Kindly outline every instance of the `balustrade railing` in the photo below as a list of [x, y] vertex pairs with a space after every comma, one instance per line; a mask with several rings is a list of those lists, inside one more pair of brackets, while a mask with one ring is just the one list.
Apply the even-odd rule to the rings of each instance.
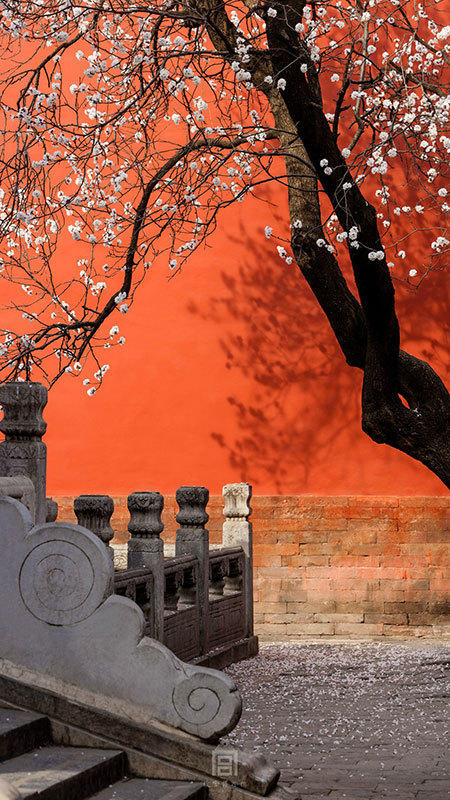
[[[257, 643], [253, 636], [252, 601], [252, 532], [249, 520], [251, 489], [250, 484], [229, 484], [223, 487], [224, 502], [223, 547], [209, 549], [209, 533], [205, 526], [209, 518], [206, 509], [210, 494], [205, 487], [180, 487], [175, 494], [179, 509], [175, 517], [180, 526], [176, 533], [175, 556], [164, 558], [163, 525], [161, 517], [165, 498], [158, 492], [135, 492], [128, 497], [130, 539], [127, 545], [127, 567], [115, 571], [115, 591], [132, 599], [141, 607], [145, 618], [145, 632], [162, 642], [184, 660], [208, 660], [218, 651], [232, 650], [238, 643], [249, 642], [250, 653], [254, 653]], [[110, 520], [113, 504], [112, 498], [100, 495], [84, 496], [75, 499], [74, 506], [79, 523], [91, 529], [107, 545], [111, 538]], [[220, 664], [227, 663], [224, 655]]]
[[[126, 569], [115, 570], [115, 592], [131, 599], [139, 605], [145, 618], [145, 633], [162, 642], [183, 659], [219, 666], [257, 652], [257, 639], [253, 635], [252, 535], [250, 499], [252, 490], [250, 484], [240, 483], [223, 486], [224, 515], [222, 547], [210, 550], [207, 507], [210, 492], [204, 487], [183, 486], [176, 491], [178, 528], [176, 534], [175, 557], [164, 558], [163, 528], [162, 516], [164, 497], [157, 491], [134, 492], [127, 497], [130, 516]], [[48, 398], [45, 388], [39, 384], [20, 382], [0, 385], [0, 400], [4, 413], [0, 426], [6, 439], [0, 445], [0, 494], [9, 494], [22, 500], [36, 522], [55, 521], [59, 508], [51, 498], [46, 498], [46, 447], [42, 440], [46, 425], [41, 414]], [[79, 524], [97, 535], [114, 559], [114, 550], [111, 544], [114, 534], [110, 521], [115, 507], [112, 498], [107, 495], [81, 495], [74, 500], [74, 511]]]

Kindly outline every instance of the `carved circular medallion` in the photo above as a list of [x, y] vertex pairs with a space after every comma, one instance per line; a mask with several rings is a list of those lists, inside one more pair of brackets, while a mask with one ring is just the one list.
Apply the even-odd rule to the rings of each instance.
[[70, 542], [62, 540], [51, 540], [37, 545], [28, 555], [23, 563], [19, 579], [21, 596], [26, 607], [37, 618], [45, 622], [56, 625], [64, 625], [76, 623], [90, 616], [97, 607], [101, 599], [95, 585], [93, 566], [89, 557], [81, 548]]

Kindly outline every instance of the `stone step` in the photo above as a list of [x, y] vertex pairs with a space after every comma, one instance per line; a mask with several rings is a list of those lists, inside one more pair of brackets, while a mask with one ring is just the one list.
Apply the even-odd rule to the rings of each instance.
[[36, 749], [0, 764], [0, 775], [20, 792], [21, 800], [84, 800], [105, 787], [118, 781], [124, 777], [126, 766], [126, 758], [124, 753], [119, 751], [76, 747], [49, 747]]
[[202, 784], [192, 782], [149, 779], [125, 779], [95, 794], [92, 800], [208, 800], [208, 788]]
[[[21, 800], [81, 800], [88, 798], [99, 800], [208, 800], [208, 788], [200, 783], [185, 781], [129, 778], [125, 777], [127, 764], [126, 757], [121, 751], [73, 747], [63, 747], [51, 746], [51, 726], [47, 717], [35, 713], [0, 705], [0, 763], [0, 778], [19, 791]], [[3, 796], [4, 787], [0, 787], [0, 800]]]
[[13, 708], [0, 707], [0, 761], [4, 761], [13, 757], [19, 756], [28, 751], [51, 742], [50, 725], [48, 718], [41, 715]]

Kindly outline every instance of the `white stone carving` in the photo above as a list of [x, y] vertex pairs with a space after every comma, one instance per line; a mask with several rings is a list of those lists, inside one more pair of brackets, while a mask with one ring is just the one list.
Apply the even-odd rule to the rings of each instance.
[[241, 700], [234, 683], [229, 677], [215, 670], [184, 663], [163, 645], [143, 635], [144, 617], [138, 606], [127, 598], [113, 595], [113, 566], [106, 547], [93, 533], [77, 525], [54, 522], [33, 527], [29, 513], [21, 503], [11, 498], [0, 497], [0, 535], [5, 556], [0, 562], [0, 658], [42, 675], [42, 684], [50, 679], [95, 695], [97, 706], [110, 708], [119, 704], [140, 709], [140, 721], [157, 721], [188, 732], [204, 739], [214, 739], [236, 726], [241, 712]]
[[251, 513], [250, 501], [252, 493], [252, 486], [247, 483], [235, 483], [231, 484], [226, 484], [223, 488], [224, 505], [223, 514], [226, 518], [248, 518]]
[[224, 506], [223, 513], [225, 519], [223, 526], [223, 547], [242, 547], [245, 555], [245, 571], [244, 578], [245, 596], [246, 636], [253, 636], [253, 544], [252, 523], [248, 521], [251, 513], [250, 501], [252, 494], [252, 486], [247, 483], [224, 484], [223, 489]]

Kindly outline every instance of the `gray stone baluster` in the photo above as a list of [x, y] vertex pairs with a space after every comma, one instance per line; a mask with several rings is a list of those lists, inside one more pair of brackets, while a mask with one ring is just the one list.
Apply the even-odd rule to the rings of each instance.
[[58, 514], [58, 503], [50, 497], [46, 497], [46, 522], [48, 523], [56, 521]]
[[245, 594], [246, 634], [249, 637], [253, 635], [253, 544], [252, 525], [249, 519], [251, 512], [250, 501], [252, 493], [252, 486], [247, 483], [236, 483], [223, 486], [224, 508], [223, 513], [225, 517], [223, 525], [223, 547], [234, 547], [239, 546], [243, 548], [245, 556], [245, 566], [243, 578], [243, 586]]
[[209, 491], [204, 487], [180, 487], [176, 492], [176, 498], [179, 508], [176, 519], [180, 526], [176, 534], [176, 556], [195, 555], [198, 560], [197, 589], [197, 599], [199, 611], [200, 641], [201, 654], [208, 652], [209, 582], [209, 532], [204, 527], [209, 518], [206, 508], [209, 498]]
[[130, 520], [128, 527], [131, 537], [128, 543], [128, 568], [133, 569], [147, 567], [153, 572], [153, 599], [154, 618], [153, 623], [154, 637], [162, 642], [164, 637], [164, 548], [163, 541], [160, 536], [164, 528], [161, 518], [165, 498], [158, 492], [150, 491], [148, 492], [134, 492], [128, 496], [128, 509], [130, 513]]
[[114, 532], [110, 524], [110, 520], [114, 510], [114, 503], [111, 497], [104, 495], [81, 495], [74, 499], [74, 511], [77, 518], [78, 524], [86, 528], [98, 536], [108, 549], [112, 560], [114, 560], [114, 549], [108, 544], [113, 537]]
[[47, 426], [41, 414], [47, 402], [47, 390], [41, 383], [27, 382], [11, 382], [0, 385], [0, 401], [4, 415], [0, 425], [0, 429], [5, 435], [5, 440], [0, 443], [0, 476], [25, 476], [30, 478], [35, 488], [35, 523], [44, 523], [46, 519], [46, 445], [41, 441]]

